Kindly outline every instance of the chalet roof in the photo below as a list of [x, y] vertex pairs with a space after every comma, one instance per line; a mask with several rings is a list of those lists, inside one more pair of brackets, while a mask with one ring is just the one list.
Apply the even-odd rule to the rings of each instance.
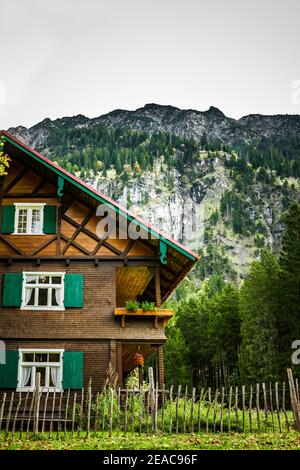
[[182, 271], [178, 273], [178, 277], [164, 297], [166, 298], [199, 258], [198, 254], [184, 246], [151, 224], [142, 219], [123, 207], [114, 200], [93, 188], [74, 175], [65, 170], [49, 159], [10, 134], [6, 131], [2, 130], [0, 134], [6, 137], [5, 138], [8, 153], [11, 146], [17, 150], [28, 156], [58, 176], [62, 178], [80, 192], [84, 193], [88, 197], [94, 199], [96, 202], [109, 205], [112, 208], [120, 215], [125, 217], [128, 221], [136, 223], [143, 229], [159, 240], [163, 241], [167, 245], [177, 252], [179, 256], [184, 258], [186, 262], [183, 267]]

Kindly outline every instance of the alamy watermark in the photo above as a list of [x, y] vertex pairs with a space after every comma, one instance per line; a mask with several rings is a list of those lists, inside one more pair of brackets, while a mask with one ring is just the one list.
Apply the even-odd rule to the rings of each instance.
[[299, 365], [300, 363], [300, 340], [294, 340], [292, 344], [292, 349], [296, 349], [295, 350], [292, 355], [292, 363], [295, 365]]
[[[146, 223], [132, 215], [129, 214], [121, 208], [117, 209], [113, 206], [108, 204], [101, 204], [97, 207], [96, 214], [100, 219], [96, 227], [96, 235], [100, 240], [115, 239], [149, 240], [154, 240], [159, 238], [163, 239], [164, 235], [157, 232], [157, 225], [160, 232], [163, 224], [159, 223], [159, 217], [155, 210], [151, 212], [151, 207], [148, 208], [154, 218], [153, 223], [155, 227], [148, 223]], [[185, 242], [196, 247], [203, 246], [204, 239], [205, 208], [203, 204], [198, 210], [196, 215], [192, 213], [188, 215], [182, 214], [180, 220], [184, 217], [184, 238]], [[134, 212], [145, 212], [143, 205], [134, 204]], [[175, 216], [171, 217], [175, 226], [174, 218], [179, 220], [179, 213]], [[173, 234], [173, 238], [176, 239], [178, 234]]]

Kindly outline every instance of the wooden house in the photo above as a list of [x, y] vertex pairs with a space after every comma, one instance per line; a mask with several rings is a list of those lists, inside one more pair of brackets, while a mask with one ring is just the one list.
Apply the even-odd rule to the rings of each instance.
[[[161, 306], [197, 261], [197, 255], [125, 209], [3, 130], [5, 138], [5, 152], [12, 158], [8, 173], [0, 182], [0, 339], [6, 348], [5, 363], [0, 364], [0, 389], [34, 390], [36, 373], [40, 371], [42, 387], [48, 390], [81, 389], [91, 377], [93, 387], [99, 389], [105, 380], [109, 362], [116, 372], [121, 385], [128, 373], [135, 368], [134, 356], [138, 350], [146, 358], [155, 351], [157, 359], [157, 380], [162, 384], [164, 380], [163, 345], [166, 339], [164, 328], [173, 312]], [[98, 206], [103, 206], [116, 217], [116, 230], [107, 237], [103, 236], [106, 213], [98, 214]], [[127, 300], [149, 301], [155, 303], [156, 309], [131, 311], [124, 308]]]

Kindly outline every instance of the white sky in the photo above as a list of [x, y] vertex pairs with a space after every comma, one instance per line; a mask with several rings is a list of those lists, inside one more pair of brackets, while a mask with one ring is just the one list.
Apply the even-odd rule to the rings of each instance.
[[21, 124], [29, 127], [47, 117], [53, 118], [78, 114], [94, 117], [118, 108], [135, 109], [151, 102], [204, 110], [213, 105], [221, 109], [226, 115], [237, 118], [250, 113], [262, 113], [266, 114], [285, 113], [300, 114], [300, 100], [292, 100], [293, 87], [300, 78], [300, 0], [38, 0], [0, 0], [1, 31], [0, 36], [1, 55], [0, 70], [0, 129]]

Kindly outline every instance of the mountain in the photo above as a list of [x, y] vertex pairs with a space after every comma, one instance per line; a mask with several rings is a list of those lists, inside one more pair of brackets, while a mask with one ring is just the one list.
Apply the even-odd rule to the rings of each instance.
[[210, 107], [208, 111], [183, 110], [170, 106], [148, 104], [134, 111], [116, 110], [99, 117], [90, 119], [82, 115], [52, 120], [48, 118], [28, 129], [22, 126], [8, 129], [11, 133], [119, 202], [172, 235], [175, 239], [200, 252], [201, 259], [194, 273], [195, 280], [202, 280], [214, 274], [236, 281], [243, 278], [252, 260], [259, 257], [261, 250], [268, 246], [274, 251], [280, 249], [280, 238], [283, 228], [283, 214], [292, 200], [299, 200], [300, 164], [300, 115], [278, 115], [274, 116], [250, 115], [237, 120], [226, 117], [218, 108]]
[[179, 136], [198, 140], [205, 136], [209, 141], [218, 140], [227, 145], [234, 145], [244, 142], [252, 142], [262, 138], [275, 139], [275, 140], [288, 136], [292, 137], [300, 135], [300, 115], [278, 115], [268, 116], [257, 114], [245, 116], [238, 120], [227, 117], [218, 108], [211, 106], [208, 110], [203, 112], [195, 110], [182, 110], [176, 107], [153, 104], [146, 104], [145, 106], [134, 111], [116, 110], [104, 115], [90, 119], [82, 115], [57, 119], [52, 121], [48, 118], [28, 129], [22, 126], [8, 129], [11, 133], [25, 140], [31, 145], [43, 147], [47, 137], [53, 128], [73, 127], [78, 129], [100, 125], [110, 128], [129, 127], [138, 131], [151, 133], [156, 132], [169, 132]]

